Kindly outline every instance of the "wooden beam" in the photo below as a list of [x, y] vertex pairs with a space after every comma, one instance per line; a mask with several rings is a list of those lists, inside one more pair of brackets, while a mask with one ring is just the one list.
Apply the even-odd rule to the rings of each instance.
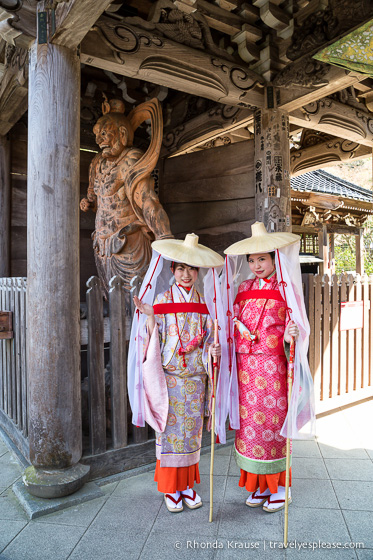
[[[281, 100], [278, 106], [289, 112], [296, 110], [307, 104], [312, 103], [337, 91], [351, 86], [367, 78], [365, 76], [356, 72], [346, 72], [346, 70], [326, 64], [322, 74], [317, 72], [317, 64], [321, 64], [309, 57], [306, 60], [300, 59], [286, 66], [275, 78], [274, 84], [281, 89]], [[311, 71], [308, 79], [306, 73], [309, 67], [306, 63], [315, 64], [315, 69]], [[302, 81], [302, 76], [305, 83], [297, 83], [297, 80]]]
[[235, 131], [230, 132], [230, 135], [234, 138], [238, 138], [244, 140], [248, 140], [252, 138], [253, 136], [251, 132], [245, 127], [238, 129], [233, 130]]
[[290, 123], [326, 133], [368, 146], [372, 147], [373, 143], [373, 118], [370, 113], [361, 110], [355, 107], [341, 103], [329, 98], [324, 98], [308, 104], [290, 114]]
[[210, 27], [228, 35], [233, 35], [242, 30], [241, 27], [245, 22], [242, 17], [204, 0], [197, 0], [198, 12], [204, 16]]
[[[228, 177], [246, 174], [247, 176], [248, 191], [252, 192], [249, 183], [254, 171], [254, 150], [253, 139], [236, 144], [227, 146], [222, 146], [205, 151], [204, 154], [197, 152], [163, 160], [164, 166], [160, 183], [160, 189], [159, 196], [162, 203], [168, 195], [165, 193], [178, 184], [184, 184], [196, 180], [203, 181], [214, 177], [218, 183], [224, 177]], [[215, 200], [215, 189], [210, 194], [210, 200]], [[187, 192], [182, 196], [190, 196]], [[221, 200], [225, 200], [222, 193]], [[231, 198], [239, 198], [236, 195]], [[253, 192], [250, 196], [254, 196]]]
[[241, 130], [249, 124], [253, 124], [253, 112], [249, 110], [236, 107], [216, 105], [204, 113], [194, 118], [171, 130], [167, 130], [164, 135], [161, 156], [180, 155], [193, 150], [216, 138], [232, 133], [237, 130]]
[[292, 150], [290, 153], [290, 168], [291, 176], [295, 177], [310, 171], [319, 169], [334, 165], [339, 162], [348, 161], [348, 162], [365, 157], [371, 156], [371, 148], [343, 138], [334, 138], [325, 142], [314, 145], [307, 148], [302, 148], [298, 150]]
[[264, 102], [263, 78], [246, 67], [210, 54], [205, 51], [194, 49], [143, 29], [139, 29], [128, 24], [102, 16], [84, 39], [81, 48], [81, 59], [82, 63], [114, 72], [125, 76], [137, 78], [217, 101], [224, 104], [242, 107], [262, 106]]
[[107, 7], [111, 4], [112, 0], [68, 0], [70, 1], [58, 3], [56, 10], [56, 31], [51, 39], [53, 43], [72, 48], [77, 47], [91, 28]]
[[[325, 224], [327, 229], [327, 233], [340, 234], [345, 234], [358, 235], [360, 228], [337, 224]], [[300, 234], [300, 233], [317, 234], [322, 232], [322, 224], [319, 223], [313, 227], [309, 226], [305, 226], [293, 225], [292, 228], [292, 232]]]

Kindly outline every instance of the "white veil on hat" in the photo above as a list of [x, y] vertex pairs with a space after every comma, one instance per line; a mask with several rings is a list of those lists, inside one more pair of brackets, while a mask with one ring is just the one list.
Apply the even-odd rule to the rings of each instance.
[[299, 256], [300, 242], [276, 250], [276, 268], [280, 291], [287, 304], [287, 308], [290, 318], [298, 325], [300, 333], [295, 345], [294, 377], [292, 390], [291, 401], [288, 405], [288, 413], [280, 432], [282, 436], [297, 439], [304, 439], [315, 436], [315, 410], [313, 381], [307, 357], [308, 352], [310, 328], [304, 302]]
[[[227, 413], [227, 399], [229, 383], [228, 369], [226, 365], [228, 360], [228, 354], [226, 344], [225, 317], [218, 274], [222, 270], [222, 265], [211, 268], [204, 264], [199, 264], [200, 268], [196, 288], [204, 297], [210, 315], [213, 320], [217, 319], [219, 326], [219, 341], [222, 346], [222, 355], [218, 375], [216, 393], [215, 432], [218, 436], [221, 443], [226, 443], [225, 424]], [[145, 425], [144, 391], [142, 368], [144, 353], [144, 343], [147, 337], [146, 328], [146, 316], [136, 312], [133, 319], [129, 349], [128, 362], [128, 391], [132, 412], [132, 424], [141, 427]], [[170, 267], [171, 262], [176, 260], [172, 254], [173, 248], [171, 243], [171, 251], [168, 256], [159, 253], [153, 248], [152, 259], [140, 290], [139, 297], [143, 302], [152, 305], [156, 295], [167, 290], [174, 279]], [[203, 354], [203, 362], [207, 367], [208, 356]], [[197, 266], [189, 259], [187, 265]], [[222, 263], [223, 259], [216, 254], [220, 258], [216, 262]], [[176, 250], [180, 248], [175, 244]], [[154, 242], [156, 247], [159, 242]]]

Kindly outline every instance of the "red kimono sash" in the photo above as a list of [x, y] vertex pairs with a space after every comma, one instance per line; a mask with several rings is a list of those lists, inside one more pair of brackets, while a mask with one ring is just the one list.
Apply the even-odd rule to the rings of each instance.
[[206, 304], [200, 303], [196, 303], [180, 302], [178, 303], [167, 303], [157, 304], [153, 306], [154, 312], [157, 315], [165, 314], [170, 313], [187, 313], [189, 312], [194, 313], [205, 314], [209, 314], [209, 312]]
[[281, 294], [278, 290], [264, 290], [258, 289], [260, 290], [249, 290], [238, 293], [235, 299], [234, 304], [238, 304], [242, 301], [250, 299], [271, 299], [286, 303]]

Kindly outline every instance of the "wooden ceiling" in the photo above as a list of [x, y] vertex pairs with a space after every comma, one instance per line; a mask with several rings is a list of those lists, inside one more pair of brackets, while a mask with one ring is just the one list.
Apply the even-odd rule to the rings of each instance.
[[[169, 156], [250, 139], [253, 129], [253, 114], [256, 108], [265, 106], [265, 89], [275, 86], [277, 106], [289, 112], [291, 125], [292, 167], [294, 174], [333, 162], [369, 155], [373, 144], [373, 119], [370, 112], [373, 101], [373, 82], [370, 78], [316, 61], [312, 56], [321, 49], [373, 17], [373, 3], [369, 0], [238, 0], [129, 0], [125, 1], [73, 0], [46, 2], [34, 0], [0, 0], [0, 124], [0, 134], [6, 133], [27, 109], [27, 47], [36, 39], [36, 11], [46, 14], [46, 39], [71, 48], [80, 45], [82, 65], [82, 131], [86, 148], [94, 147], [92, 124], [100, 114], [102, 93], [123, 97], [128, 109], [149, 97], [157, 96], [163, 104], [165, 128], [163, 155]], [[312, 133], [317, 142], [305, 143], [304, 129]], [[145, 143], [148, 134], [144, 126], [142, 133]]]

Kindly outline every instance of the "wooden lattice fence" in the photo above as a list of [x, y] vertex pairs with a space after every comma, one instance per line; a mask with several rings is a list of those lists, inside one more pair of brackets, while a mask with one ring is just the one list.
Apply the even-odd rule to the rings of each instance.
[[28, 410], [27, 387], [26, 344], [26, 278], [18, 277], [0, 278], [0, 311], [12, 311], [13, 338], [0, 341], [0, 423], [12, 436], [16, 444], [26, 458], [28, 455]]
[[[373, 293], [373, 277], [345, 275], [331, 277], [309, 274], [306, 292], [308, 296], [308, 311], [311, 329], [310, 340], [309, 362], [315, 385], [316, 408], [318, 412], [323, 412], [373, 396], [372, 376], [373, 360], [373, 311], [372, 307]], [[364, 307], [363, 328], [340, 331], [340, 316], [341, 302], [353, 302], [362, 300]]]

